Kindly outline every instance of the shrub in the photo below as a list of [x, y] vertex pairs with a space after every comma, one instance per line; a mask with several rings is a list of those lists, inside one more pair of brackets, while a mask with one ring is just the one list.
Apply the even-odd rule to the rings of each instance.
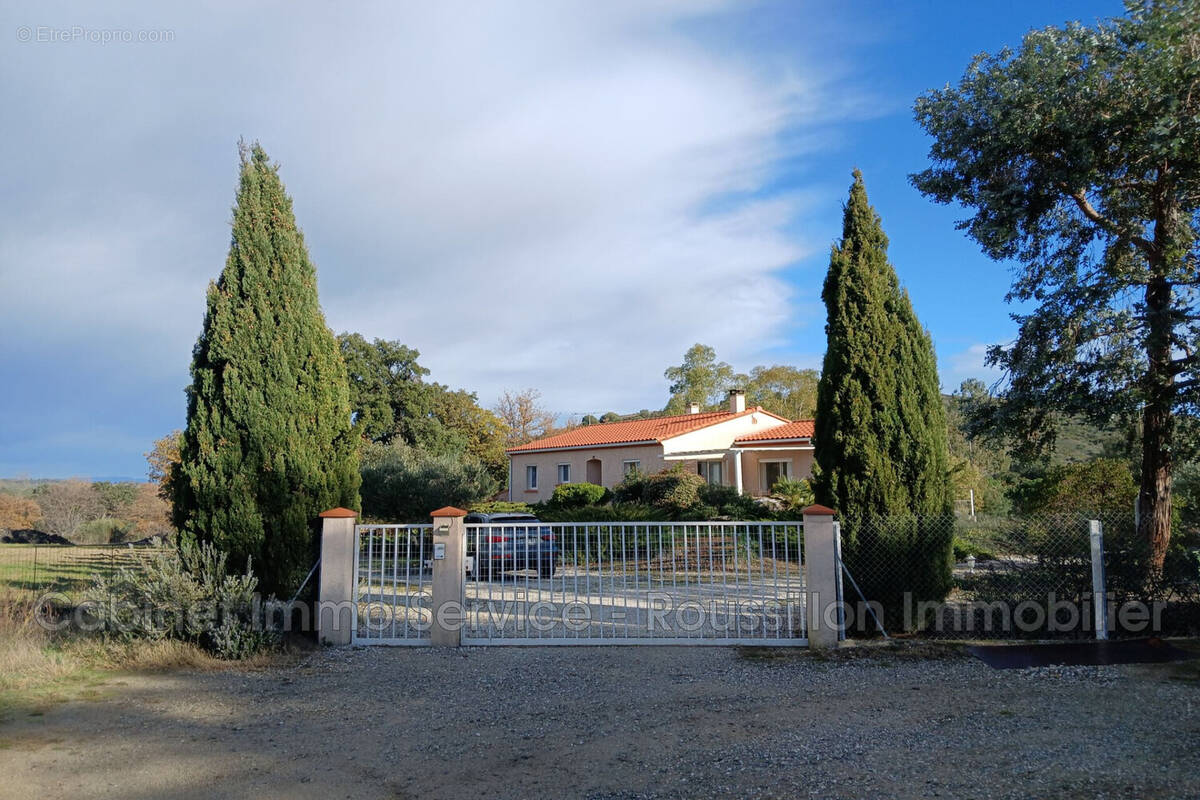
[[623, 479], [613, 490], [613, 502], [622, 504], [627, 503], [642, 503], [644, 498], [647, 476], [638, 469], [633, 469], [625, 475]]
[[556, 487], [550, 500], [547, 505], [551, 507], [564, 509], [577, 508], [592, 505], [599, 505], [603, 503], [607, 495], [612, 494], [602, 486], [585, 482], [563, 484]]
[[[905, 619], [905, 594], [909, 594], [914, 608], [919, 602], [942, 602], [953, 586], [952, 565], [952, 544], [955, 528], [954, 516], [947, 514], [851, 518], [842, 520], [843, 560], [868, 601], [878, 602], [884, 610], [884, 625], [889, 630], [899, 630]], [[858, 601], [847, 588], [847, 600]], [[921, 620], [910, 620], [920, 625]]]
[[473, 512], [488, 514], [495, 513], [535, 513], [533, 507], [526, 503], [521, 502], [499, 501], [484, 501], [470, 504], [468, 508]]
[[670, 521], [673, 517], [662, 509], [635, 503], [616, 503], [611, 505], [591, 505], [573, 508], [551, 508], [544, 506], [539, 511], [539, 518], [548, 522], [643, 522]]
[[496, 481], [478, 459], [465, 454], [435, 454], [398, 443], [391, 445], [370, 445], [363, 456], [361, 495], [364, 517], [399, 523], [426, 522], [430, 512], [444, 506], [466, 507], [493, 494], [498, 488]]
[[133, 524], [109, 517], [102, 517], [84, 523], [78, 527], [72, 539], [77, 544], [115, 544], [126, 541], [133, 529]]
[[700, 489], [706, 485], [704, 478], [697, 474], [686, 470], [680, 465], [671, 468], [647, 477], [642, 494], [642, 502], [666, 510], [673, 514], [679, 514], [700, 504]]
[[771, 496], [779, 500], [787, 510], [799, 510], [815, 503], [814, 495], [810, 481], [805, 479], [780, 478], [771, 489]]
[[996, 554], [988, 549], [985, 543], [979, 541], [974, 538], [971, 531], [967, 531], [961, 536], [956, 535], [953, 539], [953, 554], [955, 561], [963, 561], [969, 556], [973, 556], [979, 560], [986, 561], [995, 560]]
[[159, 553], [143, 568], [122, 568], [110, 577], [100, 576], [85, 595], [85, 607], [94, 614], [100, 627], [107, 635], [124, 640], [145, 639], [153, 641], [171, 639], [192, 643], [222, 659], [241, 659], [259, 652], [274, 641], [275, 635], [265, 629], [256, 600], [257, 580], [248, 567], [243, 575], [230, 574], [227, 569], [227, 556], [209, 543], [195, 544], [185, 541], [177, 552]]

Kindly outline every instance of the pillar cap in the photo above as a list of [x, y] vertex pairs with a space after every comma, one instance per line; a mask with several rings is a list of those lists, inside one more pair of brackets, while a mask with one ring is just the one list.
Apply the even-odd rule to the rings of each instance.
[[321, 518], [355, 518], [359, 515], [356, 511], [342, 507], [337, 507], [321, 512], [318, 516]]
[[833, 509], [823, 505], [818, 504], [814, 504], [802, 509], [802, 514], [806, 516], [835, 516], [837, 512]]
[[447, 517], [465, 517], [468, 512], [464, 510], [451, 506], [447, 506], [431, 512], [430, 516], [434, 518]]

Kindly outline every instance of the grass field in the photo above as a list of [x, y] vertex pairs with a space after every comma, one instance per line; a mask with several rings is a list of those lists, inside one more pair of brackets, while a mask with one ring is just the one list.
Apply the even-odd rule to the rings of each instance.
[[97, 546], [0, 545], [0, 595], [17, 594], [36, 597], [49, 592], [63, 593], [70, 601], [76, 601], [97, 576], [111, 574], [123, 567], [136, 566], [147, 562], [157, 550], [145, 547], [133, 548], [121, 545]]

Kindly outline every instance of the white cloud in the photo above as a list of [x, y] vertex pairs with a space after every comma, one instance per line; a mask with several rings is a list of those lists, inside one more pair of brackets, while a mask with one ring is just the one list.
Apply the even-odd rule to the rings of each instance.
[[984, 343], [973, 343], [965, 349], [948, 357], [941, 370], [941, 376], [943, 391], [950, 392], [956, 391], [963, 381], [972, 378], [978, 379], [989, 385], [993, 384], [1003, 376], [1002, 370], [985, 364], [987, 351], [992, 345]]
[[806, 206], [804, 193], [761, 193], [776, 164], [820, 147], [828, 124], [862, 112], [858, 94], [830, 81], [835, 64], [813, 68], [802, 52], [758, 54], [734, 41], [716, 50], [684, 34], [689, 22], [742, 12], [724, 3], [547, 3], [205, 6], [28, 4], [0, 11], [0, 24], [172, 29], [175, 39], [165, 44], [8, 44], [0, 53], [0, 93], [9, 121], [2, 163], [9, 187], [0, 200], [0, 353], [57, 360], [113, 361], [112, 392], [129, 392], [140, 381], [186, 380], [186, 364], [203, 312], [204, 286], [223, 266], [236, 170], [234, 141], [256, 137], [279, 162], [319, 272], [322, 300], [330, 325], [415, 345], [438, 380], [474, 389], [488, 403], [505, 387], [538, 386], [548, 404], [562, 412], [659, 406], [666, 398], [662, 370], [697, 340], [714, 345], [722, 358], [743, 366], [782, 344], [800, 301], [781, 273], [810, 250], [792, 233]]

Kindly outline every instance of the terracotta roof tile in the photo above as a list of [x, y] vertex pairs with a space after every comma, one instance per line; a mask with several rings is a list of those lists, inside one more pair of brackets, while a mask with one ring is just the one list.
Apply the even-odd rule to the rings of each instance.
[[811, 439], [815, 432], [815, 420], [810, 419], [794, 421], [780, 426], [773, 427], [763, 431], [738, 437], [733, 444], [748, 443], [757, 443], [767, 441], [802, 439]]
[[595, 446], [626, 444], [645, 442], [658, 442], [720, 422], [753, 413], [767, 413], [760, 407], [754, 407], [738, 414], [728, 411], [723, 411], [596, 424], [579, 427], [563, 433], [540, 439], [507, 450], [508, 453]]

